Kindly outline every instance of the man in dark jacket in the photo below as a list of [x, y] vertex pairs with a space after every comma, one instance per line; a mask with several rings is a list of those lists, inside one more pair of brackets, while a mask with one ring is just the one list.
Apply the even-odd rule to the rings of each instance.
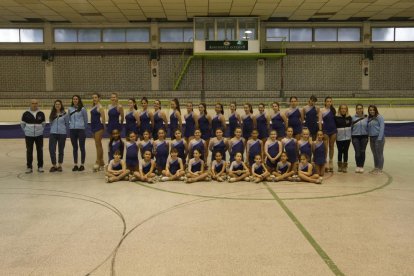
[[33, 171], [32, 165], [33, 159], [33, 145], [36, 144], [38, 172], [43, 173], [43, 135], [45, 124], [45, 116], [43, 112], [39, 110], [38, 106], [38, 102], [36, 99], [32, 99], [30, 109], [23, 113], [21, 123], [21, 127], [25, 134], [26, 149], [27, 167], [26, 173], [32, 173]]

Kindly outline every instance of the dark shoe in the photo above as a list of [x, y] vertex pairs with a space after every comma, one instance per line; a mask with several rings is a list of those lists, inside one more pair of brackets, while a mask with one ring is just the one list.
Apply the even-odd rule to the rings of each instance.
[[82, 165], [79, 167], [79, 171], [84, 171], [85, 169], [86, 168]]
[[60, 165], [58, 168], [57, 166], [57, 171], [60, 172], [62, 172], [62, 167]]
[[52, 172], [50, 173], [55, 172], [57, 171], [57, 168], [53, 166], [53, 167], [50, 168], [49, 172]]
[[74, 173], [74, 171], [78, 171], [79, 169], [77, 165], [75, 165], [72, 170]]

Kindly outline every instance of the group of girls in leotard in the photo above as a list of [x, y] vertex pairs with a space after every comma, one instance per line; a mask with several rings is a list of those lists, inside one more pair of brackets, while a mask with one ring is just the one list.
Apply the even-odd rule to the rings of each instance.
[[[290, 107], [282, 113], [278, 102], [271, 103], [272, 112], [268, 115], [265, 104], [259, 104], [255, 114], [251, 104], [247, 103], [243, 106], [244, 114], [238, 115], [236, 103], [229, 104], [230, 114], [226, 119], [223, 105], [218, 102], [215, 106], [215, 115], [209, 114], [205, 103], [199, 103], [197, 115], [192, 102], [186, 104], [186, 114], [182, 114], [178, 99], [171, 100], [169, 117], [161, 108], [161, 103], [158, 99], [153, 102], [153, 110], [150, 110], [148, 98], [144, 97], [140, 100], [141, 107], [139, 111], [135, 98], [128, 99], [127, 111], [118, 101], [118, 95], [113, 93], [106, 113], [100, 102], [101, 98], [97, 92], [92, 95], [93, 106], [90, 111], [91, 119], [91, 128], [95, 142], [97, 155], [94, 167], [95, 172], [104, 169], [102, 138], [105, 131], [111, 135], [108, 147], [108, 167], [106, 171], [106, 181], [111, 182], [127, 179], [134, 181], [138, 180], [147, 182], [175, 180], [185, 180], [191, 182], [212, 179], [218, 181], [280, 181], [285, 180], [321, 183], [325, 172], [332, 172], [335, 140], [338, 148], [338, 171], [347, 172], [348, 151], [351, 140], [354, 146], [357, 166], [356, 172], [362, 173], [365, 160], [365, 150], [369, 135], [374, 155], [375, 169], [371, 172], [378, 175], [383, 170], [384, 121], [375, 106], [369, 106], [369, 116], [364, 115], [362, 105], [357, 105], [355, 117], [348, 116], [348, 106], [341, 105], [336, 113], [331, 97], [327, 97], [323, 108], [316, 107], [316, 96], [311, 96], [307, 105], [300, 110], [297, 97], [290, 97]], [[73, 171], [84, 170], [85, 155], [85, 131], [88, 119], [80, 97], [76, 95], [72, 99], [72, 104], [68, 112], [71, 139], [75, 164]], [[77, 158], [78, 143], [81, 150], [81, 164], [78, 168]], [[125, 127], [126, 142], [120, 137]], [[228, 152], [229, 162], [225, 161]]]

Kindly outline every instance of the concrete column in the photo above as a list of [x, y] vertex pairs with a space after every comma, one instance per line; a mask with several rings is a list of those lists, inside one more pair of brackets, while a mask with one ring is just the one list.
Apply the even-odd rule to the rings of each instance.
[[[151, 90], [159, 90], [160, 85], [159, 68], [159, 61], [156, 59], [151, 59], [150, 65], [151, 73], [150, 71], [151, 77]], [[159, 44], [159, 34], [158, 23], [156, 22], [151, 22], [150, 31], [150, 35], [151, 49], [156, 51], [159, 47], [158, 42]]]
[[151, 62], [151, 90], [159, 90], [159, 62], [156, 60], [158, 59], [152, 59]]
[[53, 71], [53, 62], [49, 61], [45, 61], [45, 77], [46, 87], [46, 91], [53, 91], [54, 89]]
[[[370, 60], [365, 56], [361, 63], [362, 84], [362, 90], [369, 90], [370, 88], [369, 82], [370, 80]], [[371, 47], [371, 35], [372, 37], [371, 30], [371, 23], [369, 22], [364, 22], [363, 27], [363, 44], [365, 49], [366, 49]]]
[[362, 72], [362, 90], [369, 90], [370, 88], [370, 82], [369, 84], [370, 78], [370, 61], [368, 58], [364, 58], [361, 65], [362, 69], [361, 74]]
[[263, 59], [258, 59], [257, 62], [257, 90], [265, 90], [265, 60]]

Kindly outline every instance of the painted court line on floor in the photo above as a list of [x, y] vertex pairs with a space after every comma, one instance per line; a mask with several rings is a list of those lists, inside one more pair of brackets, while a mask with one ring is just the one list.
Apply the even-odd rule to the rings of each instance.
[[340, 276], [344, 275], [344, 274], [337, 266], [334, 262], [321, 247], [306, 229], [287, 206], [283, 203], [282, 199], [280, 199], [276, 193], [270, 188], [266, 182], [262, 184], [265, 185], [268, 190], [273, 197], [290, 218], [296, 226], [323, 260], [334, 274]]

